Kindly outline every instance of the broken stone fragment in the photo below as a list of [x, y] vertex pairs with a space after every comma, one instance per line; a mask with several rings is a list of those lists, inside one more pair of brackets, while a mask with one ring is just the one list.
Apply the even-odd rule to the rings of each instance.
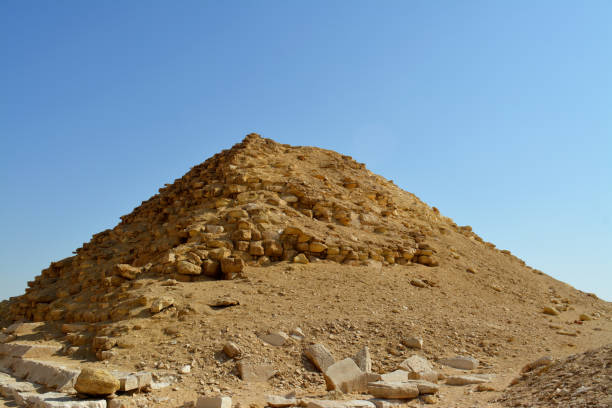
[[335, 359], [323, 344], [317, 343], [308, 346], [304, 349], [304, 353], [307, 358], [323, 373], [331, 366], [335, 363]]
[[375, 398], [369, 401], [373, 402], [376, 406], [376, 408], [395, 408], [404, 407], [406, 404], [406, 400], [398, 399], [381, 399]]
[[241, 379], [246, 382], [265, 382], [277, 374], [277, 370], [273, 366], [264, 364], [258, 364], [242, 362], [238, 362], [237, 366], [239, 373]]
[[424, 380], [429, 382], [436, 383], [438, 382], [439, 375], [437, 371], [433, 370], [425, 370], [427, 371], [412, 372], [408, 373], [408, 378], [412, 380]]
[[297, 327], [293, 329], [292, 329], [290, 333], [290, 336], [295, 339], [300, 341], [304, 339], [305, 337], [305, 335], [301, 328]]
[[129, 280], [132, 280], [136, 278], [141, 272], [141, 268], [130, 266], [132, 265], [126, 264], [116, 264], [114, 268], [115, 268], [115, 274]]
[[318, 242], [311, 242], [309, 245], [309, 251], [315, 253], [319, 253], [324, 251], [328, 248], [327, 247], [325, 244]]
[[304, 264], [308, 264], [309, 262], [308, 258], [302, 253], [300, 253], [293, 258], [293, 262], [296, 263]]
[[420, 279], [415, 278], [410, 281], [411, 285], [421, 288], [426, 288], [427, 286], [427, 284]]
[[421, 349], [422, 349], [423, 343], [423, 339], [419, 337], [410, 337], [401, 341], [403, 345], [410, 348]]
[[77, 378], [74, 387], [78, 392], [86, 395], [99, 396], [105, 396], [113, 394], [120, 388], [120, 384], [119, 380], [106, 370], [94, 368], [84, 368]]
[[542, 310], [543, 313], [549, 315], [555, 316], [559, 315], [559, 311], [558, 311], [554, 308], [549, 306], [545, 306]]
[[401, 370], [396, 370], [392, 372], [383, 374], [381, 376], [380, 381], [387, 382], [407, 382], [409, 378], [408, 376], [409, 372], [399, 369]]
[[241, 356], [242, 352], [238, 345], [236, 343], [229, 341], [231, 342], [228, 342], [224, 345], [223, 350], [226, 355], [231, 358], [236, 358], [240, 356]]
[[204, 275], [212, 277], [216, 277], [219, 273], [219, 262], [217, 261], [207, 259], [207, 260], [203, 261], [202, 266], [202, 268]]
[[416, 385], [419, 391], [419, 394], [433, 394], [438, 392], [439, 390], [439, 385], [428, 381], [422, 380], [409, 380], [408, 383], [411, 383]]
[[282, 346], [288, 342], [289, 340], [289, 336], [285, 333], [281, 331], [277, 331], [279, 332], [275, 332], [262, 336], [262, 340], [271, 345], [276, 346]]
[[456, 357], [441, 359], [439, 362], [444, 365], [459, 369], [466, 370], [472, 370], [478, 367], [479, 361], [473, 357], [465, 356], [456, 356]]
[[177, 273], [185, 275], [200, 275], [202, 272], [202, 268], [199, 266], [187, 261], [182, 260], [177, 262]]
[[310, 400], [305, 408], [376, 408], [376, 406], [373, 402], [365, 400], [345, 400], [347, 401], [339, 400]]
[[220, 308], [232, 306], [240, 305], [240, 301], [238, 299], [231, 297], [227, 296], [223, 296], [213, 300], [208, 303], [208, 306], [216, 308]]
[[174, 299], [170, 297], [161, 297], [153, 300], [151, 305], [150, 310], [153, 313], [158, 313], [163, 310], [173, 305], [174, 305]]
[[221, 269], [224, 276], [224, 279], [229, 280], [235, 279], [241, 275], [244, 268], [245, 264], [242, 258], [226, 257], [226, 258], [221, 259]]
[[274, 408], [283, 408], [297, 405], [297, 401], [295, 397], [287, 397], [272, 395], [267, 395], [267, 406]]
[[390, 382], [378, 381], [367, 384], [367, 392], [377, 398], [402, 399], [409, 399], [417, 397], [419, 394], [419, 389], [415, 383], [399, 382]]
[[462, 385], [478, 384], [485, 383], [491, 381], [487, 377], [474, 375], [456, 375], [450, 376], [446, 379], [446, 384], [449, 385], [464, 386]]
[[206, 396], [200, 396], [195, 404], [195, 408], [232, 408], [232, 401], [231, 397], [225, 396], [210, 397]]
[[372, 371], [372, 363], [369, 347], [365, 346], [352, 358], [360, 369], [362, 371], [367, 373]]
[[414, 355], [404, 360], [401, 364], [400, 362], [399, 368], [409, 372], [417, 372], [432, 371], [433, 367], [430, 362], [426, 359], [418, 355]]
[[92, 343], [92, 347], [95, 351], [102, 350], [109, 350], [113, 348], [117, 343], [116, 339], [111, 338], [106, 336], [98, 336], [93, 339]]
[[531, 371], [536, 368], [543, 366], [549, 365], [553, 363], [553, 358], [550, 356], [544, 356], [534, 361], [527, 364], [522, 368], [521, 372], [523, 373]]
[[339, 390], [345, 393], [360, 393], [367, 390], [367, 374], [360, 370], [359, 368], [351, 358], [347, 358], [336, 363], [328, 367], [324, 374], [326, 385], [328, 390]]

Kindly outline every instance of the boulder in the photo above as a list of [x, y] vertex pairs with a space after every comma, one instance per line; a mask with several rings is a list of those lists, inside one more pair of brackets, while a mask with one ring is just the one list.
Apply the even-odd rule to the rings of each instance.
[[74, 387], [78, 392], [86, 395], [97, 396], [105, 396], [113, 394], [120, 388], [120, 381], [109, 372], [107, 370], [95, 368], [84, 368], [77, 378]]
[[327, 368], [328, 369], [324, 372], [324, 376], [328, 390], [339, 390], [345, 393], [358, 393], [366, 391], [367, 387], [367, 375], [362, 371], [359, 368], [351, 358], [348, 358], [335, 363]]

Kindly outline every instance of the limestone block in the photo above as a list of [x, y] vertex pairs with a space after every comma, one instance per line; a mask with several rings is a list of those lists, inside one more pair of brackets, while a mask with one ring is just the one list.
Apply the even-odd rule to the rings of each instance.
[[323, 344], [318, 343], [305, 347], [304, 353], [307, 358], [323, 373], [331, 366], [335, 363], [335, 359]]
[[457, 357], [441, 359], [440, 363], [454, 368], [466, 370], [472, 370], [478, 367], [479, 361], [473, 357], [465, 356], [455, 356]]
[[305, 408], [375, 408], [376, 406], [373, 402], [365, 400], [348, 400], [344, 401], [340, 400], [310, 400]]
[[293, 406], [297, 406], [297, 399], [294, 397], [287, 397], [272, 395], [268, 395], [266, 399], [267, 401], [267, 406], [274, 408], [283, 408]]
[[472, 375], [457, 375], [453, 376], [449, 376], [446, 380], [446, 384], [449, 385], [464, 386], [462, 385], [479, 384], [489, 382], [489, 379], [480, 376]]
[[368, 373], [372, 371], [372, 362], [370, 352], [368, 347], [364, 346], [353, 358], [353, 359], [361, 371]]
[[402, 341], [402, 345], [403, 343], [406, 347], [418, 349], [422, 349], [423, 343], [423, 339], [419, 337], [410, 337], [403, 340]]
[[273, 366], [264, 364], [258, 364], [242, 362], [239, 362], [237, 366], [239, 371], [240, 377], [243, 381], [250, 382], [265, 382], [277, 374], [277, 370]]
[[403, 370], [399, 369], [401, 370], [396, 370], [392, 372], [383, 374], [381, 376], [380, 381], [387, 382], [407, 382], [409, 378], [408, 376], [409, 374], [407, 371]]
[[358, 393], [366, 391], [367, 387], [367, 377], [366, 373], [362, 372], [351, 358], [347, 358], [331, 365], [324, 373], [324, 376], [328, 390], [339, 390], [345, 393]]
[[377, 398], [402, 399], [409, 399], [417, 397], [419, 395], [419, 391], [417, 385], [413, 383], [401, 382], [392, 382], [378, 381], [367, 384], [367, 392]]
[[136, 278], [141, 272], [141, 268], [134, 267], [128, 264], [118, 264], [114, 266], [115, 272], [115, 274], [129, 280], [132, 280]]
[[181, 260], [182, 261], [178, 261], [176, 265], [177, 269], [177, 273], [185, 275], [200, 275], [202, 272], [202, 268], [199, 266], [187, 261]]
[[221, 269], [225, 279], [229, 280], [237, 278], [242, 272], [245, 266], [244, 261], [240, 258], [230, 257], [221, 259]]
[[196, 408], [232, 408], [232, 401], [231, 397], [225, 396], [218, 396], [214, 397], [200, 396], [197, 401], [195, 405]]
[[433, 367], [429, 361], [423, 357], [417, 355], [413, 355], [405, 360], [401, 363], [400, 362], [399, 368], [405, 370], [409, 372], [415, 372], [432, 371]]
[[285, 333], [281, 331], [277, 331], [279, 332], [275, 332], [262, 336], [262, 340], [271, 345], [276, 346], [282, 346], [286, 344], [289, 340], [289, 336]]

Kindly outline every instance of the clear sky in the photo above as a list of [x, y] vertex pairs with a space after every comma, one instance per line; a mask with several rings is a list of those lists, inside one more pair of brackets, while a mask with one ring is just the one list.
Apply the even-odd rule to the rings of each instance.
[[612, 4], [608, 1], [258, 1], [3, 1], [0, 7], [0, 299], [23, 293], [26, 283], [51, 262], [68, 256], [94, 233], [114, 226], [126, 214], [190, 168], [253, 132], [290, 144], [319, 146], [347, 154], [416, 195], [462, 225], [470, 225], [483, 238], [522, 257], [528, 264], [576, 287], [612, 301]]

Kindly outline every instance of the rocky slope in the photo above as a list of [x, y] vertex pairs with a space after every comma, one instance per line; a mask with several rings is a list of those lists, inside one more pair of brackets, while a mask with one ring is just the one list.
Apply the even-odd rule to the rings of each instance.
[[[87, 365], [104, 365], [125, 371], [153, 371], [156, 378], [176, 385], [147, 395], [146, 406], [178, 406], [201, 395], [232, 394], [241, 403], [263, 403], [266, 392], [284, 393], [294, 389], [301, 396], [325, 393], [325, 378], [303, 353], [312, 343], [324, 344], [336, 360], [353, 356], [367, 346], [371, 355], [373, 373], [395, 371], [407, 357], [415, 353], [430, 360], [442, 376], [457, 374], [439, 362], [456, 354], [468, 355], [480, 361], [475, 374], [486, 375], [491, 390], [474, 393], [449, 386], [438, 393], [440, 406], [464, 406], [485, 401], [492, 406], [521, 366], [545, 353], [556, 358], [608, 343], [612, 337], [612, 305], [553, 279], [476, 235], [469, 226], [460, 226], [420, 200], [346, 156], [320, 148], [285, 146], [251, 133], [241, 143], [210, 158], [139, 206], [114, 228], [95, 235], [70, 258], [53, 263], [26, 288], [26, 293], [0, 305], [3, 326], [19, 320], [39, 322], [36, 331], [21, 336], [5, 332], [3, 342], [54, 343], [64, 348], [52, 358], [70, 365], [88, 359]], [[413, 338], [422, 339], [422, 346], [414, 348]], [[248, 370], [259, 374], [249, 378]]]

